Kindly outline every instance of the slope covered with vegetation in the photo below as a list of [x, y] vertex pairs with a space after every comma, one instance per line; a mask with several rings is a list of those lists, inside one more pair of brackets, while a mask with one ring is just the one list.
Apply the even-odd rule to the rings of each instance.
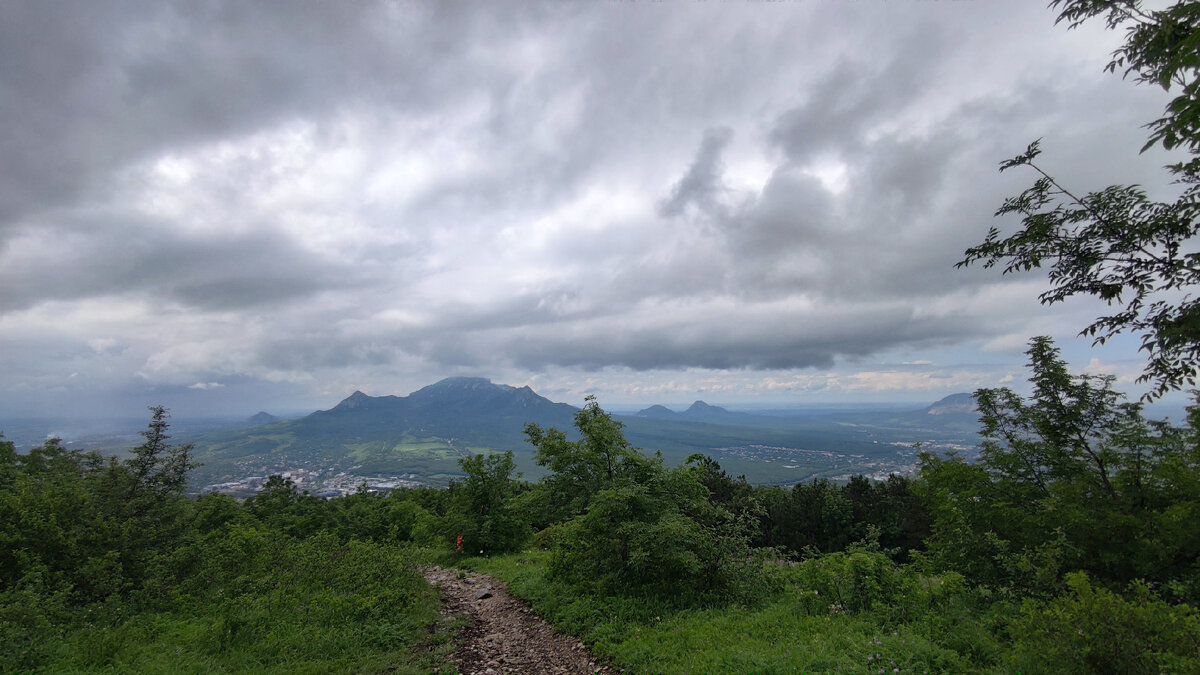
[[187, 446], [168, 445], [165, 410], [156, 409], [144, 443], [126, 461], [66, 450], [53, 441], [23, 456], [4, 443], [0, 458], [0, 631], [4, 670], [419, 672], [439, 667], [438, 654], [453, 648], [452, 629], [437, 619], [437, 599], [416, 568], [432, 559], [493, 572], [563, 630], [581, 636], [614, 665], [640, 672], [1193, 672], [1200, 667], [1200, 534], [1200, 410], [1185, 428], [1145, 419], [1102, 378], [1071, 376], [1049, 341], [1037, 339], [1029, 350], [1035, 394], [1027, 401], [1004, 389], [978, 392], [986, 442], [979, 462], [925, 454], [917, 477], [798, 484], [789, 489], [753, 487], [702, 455], [673, 468], [629, 445], [618, 422], [592, 400], [575, 415], [576, 441], [560, 429], [528, 425], [525, 433], [547, 475], [534, 484], [517, 480], [511, 454], [479, 454], [460, 461], [465, 478], [446, 489], [414, 489], [319, 500], [277, 476], [242, 504], [226, 496], [185, 497], [181, 480], [191, 464]]

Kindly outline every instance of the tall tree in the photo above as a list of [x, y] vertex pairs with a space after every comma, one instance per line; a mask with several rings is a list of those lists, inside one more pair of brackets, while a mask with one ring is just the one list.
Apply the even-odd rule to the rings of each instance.
[[1137, 578], [1180, 584], [1175, 593], [1191, 598], [1200, 592], [1200, 537], [1194, 525], [1200, 514], [1200, 427], [1180, 428], [1142, 416], [1142, 404], [1129, 402], [1111, 388], [1113, 377], [1072, 375], [1049, 338], [1033, 338], [1029, 349], [1032, 395], [1027, 401], [1007, 388], [976, 391], [983, 430], [979, 464], [967, 464], [959, 458], [942, 459], [925, 453], [921, 457], [921, 488], [938, 521], [929, 545], [935, 558], [977, 579], [994, 584], [1025, 584], [1029, 575], [1082, 570], [1097, 578], [1123, 584]]
[[466, 479], [454, 486], [455, 517], [450, 518], [455, 531], [463, 536], [461, 543], [467, 553], [499, 553], [519, 550], [528, 540], [532, 534], [530, 526], [515, 513], [511, 505], [511, 498], [518, 487], [513, 479], [516, 467], [512, 451], [499, 454], [479, 454], [460, 458], [459, 463], [466, 474]]
[[1065, 186], [1035, 162], [1041, 151], [1040, 142], [1031, 143], [1025, 152], [1001, 164], [1001, 171], [1026, 166], [1039, 176], [1030, 188], [1004, 202], [995, 215], [1017, 214], [1024, 227], [1010, 236], [1002, 237], [999, 228], [991, 227], [983, 243], [968, 249], [959, 267], [982, 261], [984, 267], [1000, 266], [1005, 273], [1048, 267], [1052, 287], [1039, 297], [1044, 304], [1053, 304], [1077, 295], [1098, 297], [1117, 311], [1094, 321], [1080, 332], [1099, 344], [1124, 331], [1138, 334], [1148, 362], [1139, 380], [1152, 386], [1145, 398], [1157, 398], [1168, 391], [1194, 384], [1200, 356], [1200, 300], [1190, 294], [1200, 280], [1200, 256], [1193, 241], [1200, 230], [1200, 17], [1200, 2], [1181, 0], [1162, 9], [1146, 9], [1140, 0], [1054, 0], [1049, 6], [1059, 11], [1058, 21], [1072, 28], [1102, 16], [1110, 29], [1125, 28], [1126, 42], [1114, 52], [1106, 70], [1176, 93], [1160, 118], [1145, 125], [1152, 131], [1143, 151], [1156, 145], [1186, 152], [1191, 158], [1166, 168], [1183, 190], [1174, 202], [1154, 201], [1137, 185], [1115, 185], [1081, 195]]
[[552, 473], [543, 479], [540, 486], [556, 521], [581, 513], [594, 494], [603, 489], [648, 480], [657, 470], [655, 464], [627, 441], [622, 432], [623, 424], [601, 409], [594, 396], [588, 396], [584, 407], [575, 414], [574, 421], [581, 437], [578, 441], [568, 440], [566, 433], [556, 428], [545, 429], [534, 423], [526, 424], [525, 431], [529, 443], [535, 447], [535, 462]]

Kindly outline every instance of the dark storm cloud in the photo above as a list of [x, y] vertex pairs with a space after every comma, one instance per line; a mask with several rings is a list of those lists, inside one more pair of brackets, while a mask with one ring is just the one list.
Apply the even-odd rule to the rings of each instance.
[[25, 309], [45, 300], [65, 300], [112, 295], [156, 297], [197, 310], [227, 310], [281, 303], [327, 289], [354, 284], [353, 269], [332, 265], [268, 228], [218, 236], [181, 232], [165, 223], [114, 214], [108, 218], [90, 218], [86, 226], [46, 227], [12, 240], [13, 249], [0, 270], [0, 312]]
[[[437, 341], [424, 341], [419, 348], [424, 356], [450, 365], [477, 366], [495, 361], [497, 352], [520, 367], [539, 371], [549, 366], [572, 366], [595, 370], [615, 365], [641, 370], [699, 367], [714, 369], [781, 369], [830, 367], [837, 356], [859, 357], [875, 353], [899, 341], [927, 347], [950, 343], [969, 335], [970, 330], [952, 317], [920, 317], [902, 307], [877, 307], [872, 310], [834, 310], [811, 316], [779, 304], [767, 318], [742, 316], [740, 321], [721, 321], [730, 305], [680, 312], [661, 312], [659, 320], [626, 321], [615, 315], [577, 322], [568, 327], [546, 330], [523, 327], [485, 329], [448, 335]], [[890, 333], [879, 330], [885, 325]]]

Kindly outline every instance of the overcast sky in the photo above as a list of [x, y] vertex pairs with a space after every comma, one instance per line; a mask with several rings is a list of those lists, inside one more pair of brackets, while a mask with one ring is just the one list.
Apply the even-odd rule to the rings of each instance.
[[1017, 226], [991, 216], [1003, 199], [1027, 186], [1033, 177], [996, 166], [1042, 136], [1045, 166], [1080, 192], [1118, 182], [1166, 185], [1163, 155], [1137, 155], [1165, 94], [1103, 71], [1121, 36], [1096, 26], [1069, 32], [1039, 0], [711, 2], [554, 1], [550, 2], [70, 2], [19, 0], [0, 5], [0, 414], [127, 414], [163, 402], [178, 416], [330, 407], [353, 391], [402, 395], [451, 374], [483, 376], [577, 405], [594, 392], [602, 403], [932, 401], [950, 393], [1023, 382], [1026, 340], [1052, 334], [1076, 367], [1119, 375], [1129, 391], [1142, 363], [1132, 338], [1098, 351], [1074, 335], [1103, 308], [1084, 300], [1046, 309], [1036, 301], [1045, 278], [952, 267], [992, 226]]

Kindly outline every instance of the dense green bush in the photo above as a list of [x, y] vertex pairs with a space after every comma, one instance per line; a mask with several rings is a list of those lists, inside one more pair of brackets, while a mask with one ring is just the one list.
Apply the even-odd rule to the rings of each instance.
[[167, 445], [166, 410], [156, 407], [143, 444], [126, 460], [69, 450], [53, 439], [23, 455], [0, 439], [0, 668], [0, 672], [42, 671], [49, 672], [429, 672], [438, 668], [413, 647], [427, 640], [436, 619], [436, 600], [417, 571], [413, 551], [388, 542], [394, 539], [427, 538], [427, 521], [436, 520], [416, 500], [434, 504], [445, 498], [414, 491], [412, 501], [363, 492], [342, 500], [326, 501], [298, 491], [292, 482], [273, 476], [263, 491], [243, 504], [219, 494], [192, 499], [182, 494], [190, 446]]
[[1084, 573], [1076, 572], [1066, 575], [1069, 594], [1047, 601], [1027, 600], [1009, 630], [1015, 641], [1010, 660], [1015, 670], [1023, 673], [1102, 674], [1165, 673], [1200, 673], [1200, 616], [1193, 607], [1182, 603], [1173, 606], [1157, 598], [1143, 581], [1131, 584], [1127, 598], [1092, 584]]
[[714, 500], [702, 480], [712, 468], [702, 463], [666, 469], [660, 457], [647, 457], [627, 443], [617, 422], [591, 399], [575, 417], [581, 440], [569, 442], [562, 431], [529, 425], [526, 432], [537, 451], [537, 461], [554, 471], [540, 485], [541, 512], [557, 512], [560, 519], [544, 539], [551, 549], [550, 571], [553, 577], [605, 594], [626, 594], [671, 597], [683, 602], [710, 596], [744, 595], [756, 585], [756, 558], [749, 545], [748, 516], [737, 517]]
[[587, 513], [559, 526], [552, 541], [550, 570], [557, 577], [610, 594], [643, 593], [686, 598], [729, 589], [737, 575], [734, 558], [740, 554], [743, 565], [749, 549], [729, 539], [717, 528], [709, 528], [684, 513], [653, 486], [631, 485], [601, 491], [594, 496]]
[[965, 600], [968, 592], [963, 576], [954, 572], [931, 574], [920, 572], [916, 566], [899, 564], [873, 546], [857, 544], [844, 551], [815, 556], [794, 565], [784, 575], [798, 591], [800, 601], [808, 612], [815, 615], [872, 613], [884, 622], [904, 622], [943, 612], [953, 603]]

